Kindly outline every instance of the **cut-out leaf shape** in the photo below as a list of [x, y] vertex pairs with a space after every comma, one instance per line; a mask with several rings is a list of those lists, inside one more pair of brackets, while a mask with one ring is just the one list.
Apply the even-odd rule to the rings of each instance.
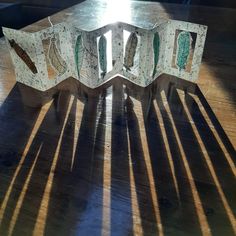
[[31, 71], [31, 72], [35, 74], [38, 73], [37, 69], [34, 63], [29, 56], [26, 51], [19, 46], [15, 41], [13, 38], [12, 40], [8, 40], [10, 45], [14, 50], [16, 53], [22, 60], [27, 66]]
[[154, 35], [153, 42], [153, 48], [154, 58], [154, 62], [153, 77], [154, 77], [156, 73], [156, 68], [159, 60], [160, 44], [160, 38], [158, 33], [157, 31]]
[[129, 37], [126, 44], [125, 53], [124, 62], [124, 66], [128, 71], [133, 66], [134, 62], [134, 57], [135, 55], [138, 42], [138, 38], [135, 32], [132, 32]]
[[82, 66], [84, 51], [82, 37], [82, 35], [79, 35], [77, 38], [75, 46], [75, 60], [78, 73], [79, 76], [80, 74], [80, 70]]
[[107, 70], [107, 52], [106, 54], [107, 48], [107, 41], [105, 36], [103, 35], [102, 35], [99, 40], [98, 44], [99, 54], [99, 61], [100, 67], [102, 71], [102, 75], [104, 76], [106, 74]]
[[56, 38], [54, 37], [50, 39], [50, 43], [48, 55], [49, 60], [54, 70], [60, 75], [64, 74], [66, 71], [67, 67], [66, 63], [61, 56], [57, 47], [56, 42]]
[[179, 34], [177, 40], [177, 51], [176, 64], [177, 66], [180, 70], [185, 69], [188, 59], [190, 53], [191, 43], [191, 34], [189, 32], [183, 31], [180, 33]]

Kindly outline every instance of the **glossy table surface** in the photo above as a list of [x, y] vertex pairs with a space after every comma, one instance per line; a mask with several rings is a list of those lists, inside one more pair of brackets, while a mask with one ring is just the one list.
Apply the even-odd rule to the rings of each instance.
[[[147, 88], [140, 88], [118, 77], [95, 91], [90, 89], [72, 79], [45, 93], [41, 93], [15, 82], [14, 71], [4, 38], [0, 38], [0, 235], [146, 235], [235, 235], [236, 229], [235, 219], [236, 207], [235, 156], [236, 136], [236, 10], [232, 9], [164, 4], [150, 2], [120, 1], [116, 3], [92, 0], [81, 3], [52, 16], [51, 21], [55, 24], [66, 20], [72, 21], [85, 29], [91, 29], [116, 21], [123, 21], [145, 27], [150, 27], [159, 20], [170, 18], [208, 25], [208, 34], [199, 79], [196, 84], [178, 79], [174, 77], [163, 75]], [[25, 27], [26, 31], [34, 32], [49, 26], [48, 18]]]

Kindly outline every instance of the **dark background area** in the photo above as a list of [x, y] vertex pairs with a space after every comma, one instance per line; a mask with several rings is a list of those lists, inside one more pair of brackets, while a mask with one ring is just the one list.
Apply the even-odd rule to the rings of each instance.
[[[84, 0], [0, 0], [0, 3], [21, 3], [30, 6], [38, 6], [47, 8], [51, 9], [52, 8], [58, 9], [62, 9], [73, 5], [83, 1]], [[236, 1], [234, 0], [162, 0], [156, 1], [158, 0], [150, 0], [148, 1], [159, 2], [178, 3], [186, 3], [200, 5], [204, 5], [222, 7], [231, 7], [236, 8]], [[118, 0], [110, 0], [113, 1], [120, 1]], [[126, 0], [129, 1], [131, 0]], [[141, 0], [144, 1], [146, 0]]]
[[[32, 23], [55, 13], [61, 10], [83, 1], [84, 0], [0, 0], [0, 27], [4, 26], [17, 29], [21, 28]], [[236, 0], [161, 0], [158, 2], [178, 3], [185, 4], [204, 5], [218, 7], [223, 7], [236, 8]], [[2, 32], [0, 28], [0, 36], [2, 36]], [[156, 0], [149, 0], [154, 1]]]

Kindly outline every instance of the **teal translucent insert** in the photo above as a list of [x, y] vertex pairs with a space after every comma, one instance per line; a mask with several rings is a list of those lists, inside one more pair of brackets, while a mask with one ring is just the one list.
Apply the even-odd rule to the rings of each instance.
[[82, 37], [80, 34], [77, 38], [75, 46], [75, 59], [78, 75], [79, 77], [81, 67], [82, 65], [83, 57], [83, 53], [84, 49], [83, 48]]
[[176, 63], [177, 67], [181, 70], [185, 69], [188, 61], [189, 53], [190, 55], [191, 45], [191, 36], [190, 32], [182, 31], [183, 32], [179, 33], [177, 40], [177, 52]]

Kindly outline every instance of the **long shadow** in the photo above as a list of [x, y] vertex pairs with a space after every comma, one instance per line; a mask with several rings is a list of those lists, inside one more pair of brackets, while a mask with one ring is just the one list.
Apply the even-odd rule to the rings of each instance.
[[197, 96], [209, 118], [218, 134], [222, 143], [223, 143], [227, 151], [231, 157], [234, 163], [236, 163], [236, 153], [235, 149], [232, 144], [219, 121], [214, 113], [212, 109], [198, 85], [189, 81], [181, 80], [175, 77], [168, 77], [165, 87], [168, 86], [168, 83], [173, 83], [177, 89], [183, 90], [184, 91], [189, 92]]
[[56, 233], [58, 235], [68, 235], [70, 231], [67, 227], [72, 226], [69, 220], [68, 215], [68, 210], [70, 207], [71, 194], [73, 191], [73, 186], [70, 181], [72, 175], [71, 168], [71, 163], [73, 156], [74, 141], [75, 129], [75, 116], [77, 101], [75, 97], [72, 104], [71, 110], [68, 117], [62, 137], [61, 141], [60, 150], [56, 164], [54, 172], [54, 178], [52, 184], [49, 202], [47, 211], [45, 231], [44, 235], [51, 235]]
[[[13, 175], [14, 173], [23, 151], [26, 145], [30, 135], [35, 122], [39, 113], [40, 109], [36, 108], [31, 108], [25, 107], [21, 100], [20, 92], [16, 84], [11, 91], [6, 99], [0, 107], [0, 151], [0, 173], [8, 172], [6, 174], [11, 173], [8, 177], [11, 182], [11, 174]], [[8, 185], [6, 179], [4, 179], [4, 183], [0, 183], [1, 189], [0, 204], [5, 191], [5, 186], [7, 189]]]
[[220, 183], [229, 202], [232, 210], [236, 211], [236, 207], [235, 202], [233, 198], [236, 194], [235, 177], [232, 172], [227, 161], [224, 153], [216, 139], [212, 131], [207, 123], [198, 106], [198, 105], [191, 95], [187, 94], [185, 96], [185, 101], [187, 105], [188, 109], [199, 132], [200, 136], [204, 143], [207, 148], [207, 152], [211, 160], [213, 167], [215, 170]]
[[[55, 101], [48, 110], [44, 119], [36, 134], [31, 146], [21, 168], [9, 198], [12, 201], [7, 206], [1, 226], [1, 232], [4, 234], [8, 232], [12, 222], [12, 218], [17, 217], [13, 227], [13, 235], [26, 234], [32, 234], [37, 226], [44, 224], [44, 235], [50, 235], [56, 233], [60, 235], [76, 234], [83, 235], [100, 232], [102, 221], [102, 197], [103, 159], [101, 159], [102, 151], [103, 150], [101, 146], [104, 142], [104, 119], [105, 115], [104, 98], [100, 98], [100, 116], [97, 123], [97, 111], [98, 97], [88, 97], [83, 100], [84, 105], [78, 140], [75, 153], [75, 157], [73, 165], [72, 165], [74, 139], [76, 107], [77, 98], [74, 98], [70, 110], [68, 108], [70, 97], [70, 92], [63, 92], [60, 98], [61, 102]], [[15, 212], [15, 206], [20, 207], [17, 216], [14, 216]], [[38, 157], [36, 159], [36, 153], [40, 150]], [[90, 220], [93, 215], [94, 221]], [[98, 176], [100, 176], [100, 181], [98, 181]], [[96, 184], [100, 182], [100, 187]], [[94, 205], [99, 205], [95, 209]]]
[[[181, 152], [179, 148], [177, 140], [174, 134], [174, 129], [171, 122], [164, 105], [162, 100], [160, 96], [160, 91], [155, 95], [157, 104], [160, 110], [160, 113], [163, 118], [163, 125], [167, 136], [167, 140], [172, 158], [174, 166], [175, 172], [175, 176], [177, 181], [179, 192], [179, 204], [176, 210], [168, 219], [168, 215], [164, 217], [166, 217], [166, 223], [164, 220], [163, 224], [164, 230], [166, 227], [171, 229], [171, 235], [180, 235], [184, 234], [193, 235], [201, 235], [200, 226], [197, 217], [196, 209], [192, 200], [192, 195], [190, 183], [188, 181], [187, 173], [181, 158]], [[164, 207], [160, 213], [165, 215], [166, 214], [161, 212], [166, 210]], [[161, 170], [165, 171], [164, 169]]]
[[133, 105], [132, 101], [129, 96], [126, 101], [127, 113], [127, 121], [129, 137], [131, 161], [132, 161], [132, 166], [134, 177], [135, 187], [135, 191], [137, 195], [138, 206], [140, 213], [141, 220], [141, 224], [143, 235], [157, 235], [158, 231], [154, 204], [152, 200], [151, 191], [150, 181], [148, 178], [148, 174], [146, 162], [144, 156], [141, 138], [140, 135], [140, 128], [138, 123], [138, 119], [133, 109]]
[[[107, 229], [113, 235], [135, 235], [133, 225], [136, 224], [133, 206], [132, 191], [136, 191], [137, 201], [143, 235], [156, 235], [160, 229], [156, 222], [156, 211], [153, 200], [158, 202], [161, 221], [165, 235], [201, 235], [200, 225], [188, 175], [170, 117], [172, 117], [192, 175], [209, 227], [214, 235], [233, 235], [233, 231], [218, 191], [206, 162], [205, 155], [193, 130], [185, 109], [187, 107], [206, 149], [230, 207], [235, 213], [235, 206], [232, 187], [234, 180], [221, 148], [193, 97], [186, 92], [190, 91], [198, 97], [231, 157], [234, 162], [235, 152], [224, 131], [198, 87], [189, 82], [181, 82], [175, 78], [170, 79], [166, 77], [143, 89], [120, 80], [114, 80], [109, 86], [89, 94], [82, 90], [72, 97], [70, 92], [61, 92], [48, 109], [37, 131], [29, 148], [25, 159], [21, 165], [10, 190], [0, 227], [0, 235], [6, 235], [11, 227], [14, 236], [32, 234], [36, 226], [44, 227], [44, 235], [102, 235]], [[1, 180], [0, 197], [1, 205], [5, 198], [11, 182], [23, 152], [28, 141], [40, 109], [25, 107], [21, 101], [18, 89], [16, 86], [0, 108], [0, 144], [1, 150], [0, 154]], [[152, 171], [157, 198], [152, 200], [150, 177]], [[176, 88], [184, 90], [186, 107], [184, 107]], [[104, 179], [111, 177], [111, 189], [104, 189]], [[137, 114], [131, 97], [142, 103]], [[104, 172], [105, 161], [111, 163], [110, 176]], [[148, 150], [144, 150], [141, 134], [146, 135]], [[145, 130], [141, 130], [138, 118], [143, 114]], [[110, 192], [110, 202], [104, 202], [104, 191]], [[160, 93], [163, 89], [168, 102], [163, 101]], [[111, 147], [109, 147], [110, 140], [106, 140], [107, 131], [111, 133]], [[109, 214], [104, 218], [104, 208], [109, 208]], [[147, 164], [147, 160], [150, 156], [151, 172]], [[131, 176], [133, 172], [134, 186], [131, 186]], [[174, 174], [170, 162], [171, 157], [174, 167]], [[107, 104], [107, 100], [112, 98], [112, 104]], [[166, 109], [167, 104], [170, 109], [170, 114]], [[177, 190], [173, 175], [176, 179], [178, 190]], [[111, 154], [105, 152], [111, 148]], [[81, 118], [77, 120], [79, 111]], [[79, 109], [76, 109], [79, 102]]]
[[[222, 203], [220, 201], [218, 192], [211, 175], [209, 170], [206, 164], [206, 161], [203, 153], [191, 126], [183, 106], [181, 102], [175, 86], [172, 83], [169, 88], [169, 91], [165, 91], [168, 102], [172, 116], [180, 138], [181, 144], [185, 152], [188, 164], [191, 170], [195, 185], [199, 195], [210, 228], [213, 234], [220, 235], [227, 232], [228, 235], [233, 235], [233, 232]], [[218, 223], [221, 222], [221, 225]]]
[[128, 154], [128, 146], [127, 127], [126, 123], [127, 115], [125, 111], [125, 96], [123, 84], [121, 81], [116, 81], [113, 83], [112, 114], [112, 125], [111, 138], [112, 136], [111, 145], [111, 206], [111, 235], [133, 235], [132, 228], [133, 223], [132, 216], [131, 200], [130, 179], [129, 163]]
[[[13, 200], [8, 205], [1, 226], [8, 231], [10, 222], [15, 211], [15, 206], [17, 209], [19, 202], [22, 207], [17, 214], [17, 220], [14, 225], [14, 229], [13, 234], [17, 235], [20, 232], [27, 229], [27, 232], [33, 232], [35, 223], [43, 196], [55, 153], [57, 144], [62, 127], [66, 110], [65, 108], [60, 114], [60, 117], [54, 118], [58, 115], [55, 109], [55, 105], [52, 103], [43, 120], [36, 134], [18, 174], [9, 199]], [[24, 194], [24, 198], [20, 201], [22, 194]], [[40, 149], [40, 151], [36, 160], [37, 153]], [[25, 228], [21, 228], [23, 224]], [[28, 180], [27, 187], [25, 186]], [[25, 208], [25, 211], [20, 210]], [[64, 97], [66, 99], [68, 95]]]
[[[104, 125], [106, 113], [105, 112], [105, 100], [103, 96], [101, 98], [91, 97], [83, 98], [84, 105], [81, 124], [75, 124], [75, 112], [71, 113], [71, 119], [68, 120], [63, 137], [62, 142], [59, 159], [57, 163], [55, 177], [52, 188], [52, 193], [50, 197], [50, 201], [45, 235], [51, 235], [57, 233], [57, 235], [69, 235], [73, 234], [80, 235], [87, 235], [98, 234], [102, 227], [102, 201], [103, 165], [104, 141], [105, 128]], [[76, 133], [74, 132], [77, 125], [79, 126], [78, 142], [76, 147], [75, 156], [73, 157], [73, 146]], [[78, 114], [79, 110], [74, 109]], [[74, 158], [74, 164], [71, 163]]]
[[[96, 134], [94, 146], [94, 156], [93, 160], [91, 181], [93, 185], [93, 189], [91, 195], [89, 204], [90, 208], [89, 212], [87, 215], [87, 222], [83, 223], [83, 229], [84, 235], [102, 235], [102, 231], [105, 224], [104, 214], [103, 211], [107, 207], [105, 202], [104, 204], [104, 179], [106, 178], [106, 174], [104, 171], [104, 165], [106, 153], [106, 146], [107, 144], [105, 139], [106, 135], [107, 124], [106, 126], [107, 116], [106, 112], [107, 106], [106, 98], [107, 94], [107, 90], [103, 90], [101, 94], [99, 102], [97, 108], [97, 117]], [[81, 236], [81, 230], [80, 233]]]
[[199, 87], [197, 86], [196, 90], [196, 94], [201, 102], [201, 106], [202, 104], [204, 108], [214, 126], [217, 131], [218, 135], [219, 135], [222, 142], [229, 153], [235, 164], [236, 164], [236, 153], [235, 149], [230, 141], [228, 136], [226, 134], [222, 126], [211, 108], [205, 97]]
[[[171, 156], [175, 166], [175, 172], [179, 190], [179, 196], [178, 194], [173, 179], [173, 174], [168, 160], [166, 143], [164, 142], [163, 135], [160, 125], [160, 117], [158, 117], [154, 106], [154, 101], [153, 101], [150, 108], [150, 112], [145, 124], [149, 149], [156, 190], [158, 194], [158, 200], [164, 235], [181, 235], [186, 232], [189, 234], [196, 235], [200, 234], [200, 228], [197, 220], [193, 203], [191, 201], [184, 205], [184, 201], [189, 197], [189, 187], [184, 177], [183, 166], [178, 157], [179, 155], [179, 149], [173, 145], [177, 142], [169, 135], [172, 131], [170, 126], [168, 127], [169, 131], [166, 130], [168, 140], [171, 152]], [[154, 99], [159, 92], [158, 90], [156, 94], [153, 95]]]
[[2, 219], [4, 214], [6, 203], [8, 200], [9, 193], [11, 188], [11, 184], [14, 179], [15, 174], [27, 143], [31, 135], [32, 130], [38, 117], [40, 109], [36, 108], [31, 108], [27, 107], [22, 103], [20, 93], [17, 85], [15, 85], [3, 103], [0, 108], [0, 169], [0, 176], [1, 174], [0, 183], [0, 214]]

